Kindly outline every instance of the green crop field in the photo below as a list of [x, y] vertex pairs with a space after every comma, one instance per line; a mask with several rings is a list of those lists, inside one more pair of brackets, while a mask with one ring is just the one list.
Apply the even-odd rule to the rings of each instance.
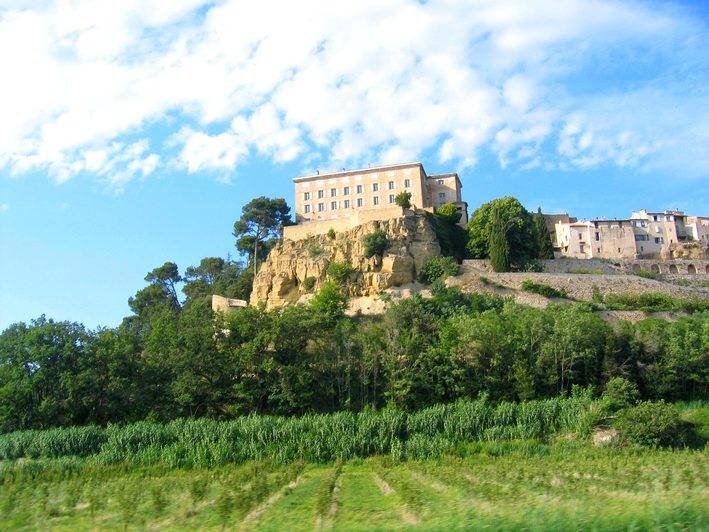
[[651, 448], [623, 442], [597, 448], [590, 441], [587, 423], [579, 423], [599, 406], [582, 396], [551, 401], [491, 405], [485, 400], [437, 406], [410, 414], [393, 411], [356, 415], [340, 414], [294, 418], [250, 417], [223, 423], [205, 420], [166, 423], [139, 423], [122, 427], [82, 427], [0, 434], [0, 529], [104, 530], [173, 529], [301, 530], [480, 529], [505, 530], [709, 530], [709, 451], [706, 446], [709, 408], [701, 402], [679, 404], [674, 407], [696, 435], [692, 445], [676, 448]]
[[636, 450], [596, 449], [573, 443], [518, 445], [513, 444], [483, 446], [472, 456], [396, 463], [388, 456], [324, 464], [251, 462], [212, 469], [172, 469], [158, 466], [134, 468], [114, 465], [99, 466], [57, 459], [21, 462], [4, 468], [0, 510], [0, 528], [34, 528], [62, 530], [117, 529], [227, 529], [298, 530], [328, 529], [347, 530], [412, 528], [437, 529], [467, 528], [572, 530], [582, 528], [599, 530], [688, 529], [697, 530], [709, 528], [709, 456], [706, 451]]

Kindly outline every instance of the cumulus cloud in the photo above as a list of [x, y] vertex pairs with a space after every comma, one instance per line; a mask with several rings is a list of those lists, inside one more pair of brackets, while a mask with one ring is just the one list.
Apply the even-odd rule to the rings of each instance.
[[[59, 183], [81, 173], [95, 174], [119, 189], [133, 178], [148, 176], [168, 164], [191, 172], [210, 172], [220, 179], [252, 155], [281, 163], [303, 158], [304, 164], [334, 167], [367, 162], [394, 162], [414, 159], [431, 150], [458, 167], [474, 166], [485, 148], [495, 154], [503, 168], [586, 168], [604, 165], [658, 171], [673, 175], [705, 176], [709, 168], [707, 90], [706, 25], [675, 6], [612, 0], [465, 1], [363, 0], [346, 6], [322, 0], [293, 3], [268, 0], [257, 2], [186, 0], [167, 2], [159, 0], [7, 2], [0, 15], [0, 71], [7, 73], [0, 87], [0, 168], [14, 175], [43, 168]], [[167, 133], [158, 139], [150, 134], [157, 129]]]

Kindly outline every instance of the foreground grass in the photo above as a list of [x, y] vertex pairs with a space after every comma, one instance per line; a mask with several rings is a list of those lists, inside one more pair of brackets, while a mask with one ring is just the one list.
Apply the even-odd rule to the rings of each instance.
[[252, 462], [209, 469], [171, 469], [163, 466], [133, 467], [125, 465], [104, 465], [85, 460], [28, 460], [7, 464], [0, 470], [0, 529], [33, 528], [64, 530], [119, 529], [163, 529], [358, 530], [483, 528], [496, 529], [522, 528], [544, 530], [706, 529], [709, 525], [709, 452], [705, 450], [665, 450], [597, 449], [578, 442], [559, 442], [546, 445], [496, 445], [471, 447], [470, 455], [396, 463], [389, 455], [329, 464]]

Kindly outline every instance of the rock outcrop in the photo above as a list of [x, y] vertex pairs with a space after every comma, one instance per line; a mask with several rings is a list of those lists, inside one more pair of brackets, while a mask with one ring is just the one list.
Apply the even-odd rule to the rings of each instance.
[[[304, 300], [327, 280], [327, 270], [330, 263], [348, 264], [352, 271], [344, 285], [348, 295], [353, 297], [375, 295], [390, 287], [403, 285], [414, 281], [423, 264], [431, 257], [440, 255], [440, 247], [433, 229], [422, 211], [407, 211], [403, 216], [382, 221], [372, 221], [333, 235], [317, 235], [299, 241], [283, 240], [271, 252], [255, 278], [250, 303], [256, 305], [263, 303], [270, 309]], [[377, 230], [382, 230], [387, 234], [388, 246], [381, 257], [365, 258], [364, 237]]]

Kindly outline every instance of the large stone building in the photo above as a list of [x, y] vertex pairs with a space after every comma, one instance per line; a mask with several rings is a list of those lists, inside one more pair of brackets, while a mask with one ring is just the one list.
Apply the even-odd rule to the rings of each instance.
[[682, 211], [672, 210], [660, 212], [650, 212], [645, 209], [632, 213], [629, 219], [622, 219], [579, 221], [569, 221], [557, 220], [555, 227], [555, 246], [559, 255], [576, 258], [636, 259], [657, 258], [669, 258], [672, 250], [680, 244], [695, 240], [701, 241], [709, 229], [709, 219], [700, 217], [687, 217]]
[[432, 211], [447, 203], [454, 203], [461, 213], [460, 225], [467, 224], [467, 204], [462, 201], [461, 193], [462, 185], [458, 175], [454, 173], [428, 175], [420, 162], [409, 163], [304, 176], [294, 178], [295, 188], [295, 216], [297, 225], [285, 228], [284, 238], [298, 238], [306, 234], [321, 234], [331, 229], [344, 230], [372, 220], [385, 220], [401, 215], [402, 210], [394, 201], [400, 192], [410, 192], [412, 207]]

